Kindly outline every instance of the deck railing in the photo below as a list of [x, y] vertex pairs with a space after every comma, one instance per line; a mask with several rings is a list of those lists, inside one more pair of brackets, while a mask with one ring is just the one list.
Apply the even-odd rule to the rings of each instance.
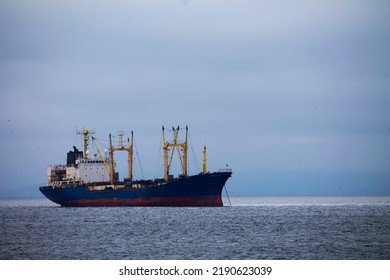
[[219, 172], [232, 172], [232, 169], [228, 168], [223, 168], [225, 169], [219, 169]]

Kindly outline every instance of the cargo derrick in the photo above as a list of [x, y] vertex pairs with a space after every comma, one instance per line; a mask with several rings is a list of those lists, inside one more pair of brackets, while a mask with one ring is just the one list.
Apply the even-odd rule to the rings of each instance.
[[[178, 142], [178, 134], [180, 129], [179, 125], [175, 131], [174, 127], [172, 128], [174, 136], [173, 141], [171, 142], [166, 141], [165, 134], [165, 130], [163, 125], [162, 130], [163, 143], [164, 157], [164, 180], [167, 182], [173, 178], [169, 173], [175, 148], [177, 148], [177, 150], [182, 168], [183, 176], [187, 177], [187, 161], [188, 139], [188, 128], [186, 125], [186, 129], [185, 140], [182, 142]], [[168, 149], [172, 147], [171, 151]], [[180, 155], [182, 151], [183, 155]], [[168, 157], [169, 157], [169, 161], [168, 162]], [[170, 151], [170, 157], [169, 156]]]
[[128, 181], [131, 183], [133, 180], [133, 131], [131, 131], [131, 142], [129, 138], [128, 139], [128, 146], [124, 148], [123, 141], [123, 131], [119, 131], [118, 134], [119, 141], [118, 142], [118, 147], [113, 147], [111, 134], [109, 134], [110, 148], [110, 181], [111, 185], [115, 185], [116, 183], [115, 173], [114, 158], [114, 152], [117, 151], [127, 151], [128, 155]]

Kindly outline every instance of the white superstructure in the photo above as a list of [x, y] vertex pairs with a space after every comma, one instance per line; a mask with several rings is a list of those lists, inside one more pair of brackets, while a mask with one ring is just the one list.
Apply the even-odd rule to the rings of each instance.
[[[83, 183], [106, 182], [110, 180], [110, 175], [108, 170], [103, 160], [100, 157], [96, 156], [92, 158], [86, 159], [80, 158], [76, 160], [76, 163], [69, 166], [65, 165], [53, 165], [49, 166], [47, 170], [48, 182], [49, 185], [64, 181], [71, 182], [77, 181], [78, 182]], [[106, 164], [109, 163], [109, 158], [106, 158]]]
[[[99, 158], [95, 157], [96, 158], [88, 159], [81, 159], [75, 162], [78, 166], [78, 170], [76, 171], [76, 175], [78, 172], [78, 177], [76, 177], [76, 180], [80, 180], [83, 183], [87, 183], [100, 182], [109, 181], [110, 179], [110, 175], [103, 161]], [[105, 162], [108, 162], [108, 158], [107, 161]]]

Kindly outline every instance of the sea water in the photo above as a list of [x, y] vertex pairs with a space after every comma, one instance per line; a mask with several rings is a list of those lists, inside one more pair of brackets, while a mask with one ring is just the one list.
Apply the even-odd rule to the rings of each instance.
[[42, 260], [47, 259], [92, 259], [96, 260], [107, 259], [119, 260], [126, 259], [138, 260], [149, 259], [167, 260], [220, 259], [238, 260], [245, 259], [293, 259], [334, 260], [360, 259], [365, 260], [390, 259], [390, 197], [231, 197], [230, 202], [224, 198], [225, 207], [216, 208], [190, 207], [179, 208], [162, 207], [62, 208], [45, 199], [27, 200], [0, 200], [0, 259]]

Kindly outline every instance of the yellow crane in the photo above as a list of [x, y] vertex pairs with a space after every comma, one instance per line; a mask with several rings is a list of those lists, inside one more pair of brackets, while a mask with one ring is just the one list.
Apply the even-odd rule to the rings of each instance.
[[96, 142], [96, 140], [93, 136], [92, 138], [93, 142], [98, 153], [100, 157], [103, 162], [105, 167], [109, 174], [110, 174], [110, 170], [109, 166], [108, 166], [106, 161], [101, 152]]
[[[162, 130], [163, 143], [164, 157], [164, 178], [167, 183], [169, 180], [169, 173], [175, 148], [177, 148], [177, 149], [181, 164], [184, 177], [185, 176], [187, 176], [187, 161], [188, 139], [188, 126], [186, 126], [186, 131], [185, 140], [182, 142], [178, 142], [178, 136], [180, 128], [178, 125], [177, 129], [173, 128], [173, 141], [171, 142], [166, 141], [165, 134], [165, 130], [163, 125]], [[171, 146], [172, 148], [171, 152], [170, 157], [169, 156], [169, 149]], [[180, 147], [182, 149], [183, 155], [181, 155]], [[169, 160], [168, 162], [168, 156]]]

